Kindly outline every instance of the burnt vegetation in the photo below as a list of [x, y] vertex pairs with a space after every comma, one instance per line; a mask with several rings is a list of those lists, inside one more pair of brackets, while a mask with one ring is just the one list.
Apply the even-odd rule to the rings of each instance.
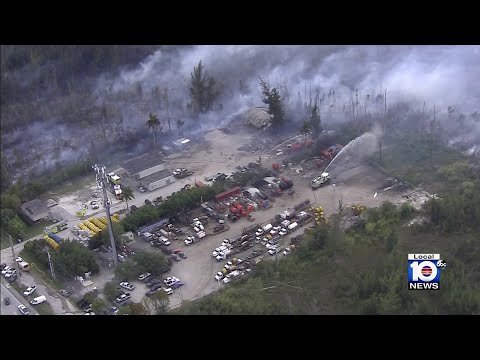
[[[271, 83], [255, 74], [254, 87], [238, 76], [232, 80], [214, 66], [205, 67], [201, 59], [196, 59], [181, 85], [165, 82], [152, 85], [139, 71], [138, 80], [123, 87], [111, 80], [116, 77], [129, 79], [127, 71], [137, 69], [139, 63], [159, 49], [164, 55], [162, 65], [172, 67], [168, 56], [184, 49], [166, 46], [2, 46], [0, 95], [2, 139], [1, 168], [1, 208], [2, 234], [24, 235], [27, 227], [19, 215], [20, 204], [35, 198], [65, 182], [90, 174], [92, 164], [100, 160], [107, 165], [132, 152], [139, 153], [157, 149], [166, 140], [176, 138], [214, 122], [210, 116], [221, 114], [227, 99], [252, 95], [256, 104], [263, 103], [267, 108], [273, 126], [266, 130], [269, 135], [296, 134], [311, 135], [315, 145], [297, 156], [297, 160], [317, 156], [320, 150], [334, 144], [345, 144], [376, 127], [380, 129], [379, 148], [368, 158], [406, 180], [438, 195], [417, 212], [413, 208], [386, 203], [376, 209], [369, 209], [355, 227], [343, 229], [341, 207], [330, 223], [308, 231], [300, 247], [282, 262], [262, 262], [251, 276], [201, 300], [186, 304], [175, 312], [196, 314], [480, 314], [480, 165], [477, 157], [464, 154], [478, 138], [480, 119], [479, 111], [463, 112], [455, 107], [429, 103], [387, 102], [388, 91], [382, 89], [373, 91], [351, 88], [349, 96], [343, 98], [327, 85], [308, 83], [295, 95], [285, 79]], [[190, 210], [202, 199], [207, 201], [230, 186], [251, 184], [266, 174], [238, 174], [231, 180], [208, 187], [179, 192], [170, 196], [158, 206], [146, 205], [137, 208], [124, 218], [116, 231], [134, 231], [159, 219]], [[407, 253], [423, 252], [436, 248], [448, 262], [448, 268], [442, 275], [442, 296], [434, 292], [417, 293], [407, 291]], [[67, 242], [57, 259], [59, 271], [71, 276], [94, 266], [86, 252]], [[29, 243], [24, 250], [46, 266], [46, 257], [41, 241]], [[74, 268], [62, 267], [62, 261], [79, 257]], [[99, 237], [93, 240], [94, 247], [109, 243], [106, 238]], [[420, 223], [409, 225], [413, 219], [424, 219]]]

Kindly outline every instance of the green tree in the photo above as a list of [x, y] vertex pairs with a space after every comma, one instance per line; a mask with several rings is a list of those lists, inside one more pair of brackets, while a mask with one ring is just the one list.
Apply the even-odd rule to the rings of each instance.
[[163, 314], [167, 312], [170, 304], [169, 295], [164, 291], [160, 291], [156, 292], [150, 297], [152, 306], [153, 306], [153, 313], [157, 315]]
[[132, 308], [131, 310], [130, 306], [124, 306], [120, 307], [120, 308], [118, 312], [118, 315], [132, 315]]
[[128, 209], [128, 201], [133, 199], [135, 197], [132, 189], [130, 188], [132, 187], [123, 187], [122, 190], [121, 196], [121, 200], [126, 202], [127, 206], [127, 211]]
[[108, 300], [112, 302], [115, 301], [116, 298], [118, 293], [116, 289], [117, 289], [118, 285], [117, 286], [118, 283], [114, 281], [110, 281], [105, 284], [103, 292], [105, 296], [107, 299]]
[[190, 90], [191, 104], [190, 104], [192, 116], [196, 118], [201, 113], [205, 113], [211, 111], [216, 101], [220, 94], [219, 86], [217, 84], [216, 80], [205, 71], [200, 60], [197, 66], [196, 66], [191, 74], [191, 83]]
[[17, 194], [13, 193], [11, 194], [7, 193], [1, 195], [1, 201], [0, 199], [2, 209], [11, 209], [15, 211], [18, 211], [20, 207], [21, 203], [21, 201]]
[[92, 311], [96, 314], [100, 314], [105, 310], [106, 306], [106, 304], [103, 299], [99, 298], [96, 298], [92, 303]]
[[146, 122], [146, 124], [151, 131], [152, 129], [153, 137], [153, 146], [154, 144], [153, 150], [155, 154], [156, 152], [156, 135], [161, 128], [161, 124], [156, 114], [150, 113], [149, 118]]
[[115, 277], [121, 281], [128, 281], [136, 279], [137, 276], [142, 272], [138, 267], [137, 262], [131, 259], [133, 258], [128, 258], [127, 260], [122, 263], [119, 264], [115, 269]]
[[66, 277], [72, 278], [78, 276], [83, 276], [87, 272], [94, 274], [98, 273], [99, 267], [95, 260], [94, 254], [79, 242], [67, 239], [62, 241], [58, 250], [51, 254], [52, 260], [55, 267], [55, 272], [63, 275]]
[[141, 273], [149, 272], [154, 275], [160, 274], [161, 272], [166, 270], [169, 268], [166, 257], [160, 252], [142, 251], [143, 252], [138, 252], [133, 256], [133, 260], [136, 262], [138, 271]]
[[142, 303], [131, 303], [129, 306], [129, 307], [131, 311], [131, 315], [149, 315], [148, 311]]
[[267, 82], [261, 77], [260, 78], [259, 83], [261, 88], [262, 94], [262, 101], [268, 105], [268, 112], [272, 118], [272, 125], [276, 126], [280, 126], [284, 122], [285, 118], [285, 113], [283, 104], [280, 95], [279, 91], [275, 87], [271, 88]]

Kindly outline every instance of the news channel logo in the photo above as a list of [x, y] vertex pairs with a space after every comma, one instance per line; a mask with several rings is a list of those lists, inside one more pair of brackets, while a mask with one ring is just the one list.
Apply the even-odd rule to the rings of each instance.
[[446, 269], [446, 262], [440, 258], [440, 254], [408, 254], [408, 276], [409, 290], [440, 290], [440, 275], [442, 270]]

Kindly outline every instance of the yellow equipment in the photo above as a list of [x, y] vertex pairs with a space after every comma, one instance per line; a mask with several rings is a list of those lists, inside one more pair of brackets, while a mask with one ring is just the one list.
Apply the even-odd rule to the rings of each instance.
[[59, 248], [59, 244], [48, 236], [49, 235], [44, 235], [44, 238], [49, 245], [55, 250], [58, 250]]

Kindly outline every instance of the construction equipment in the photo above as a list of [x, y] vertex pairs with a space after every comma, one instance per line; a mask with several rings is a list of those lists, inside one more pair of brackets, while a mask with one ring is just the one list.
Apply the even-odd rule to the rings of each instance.
[[311, 181], [311, 185], [313, 189], [316, 189], [320, 187], [329, 183], [331, 179], [330, 174], [325, 172], [324, 172], [319, 175], [319, 176], [315, 178]]
[[354, 204], [349, 206], [350, 210], [351, 209], [353, 215], [358, 216], [367, 209], [366, 206], [359, 204]]
[[69, 227], [68, 223], [64, 220], [62, 221], [46, 227], [45, 226], [44, 233], [48, 234], [49, 233], [54, 233], [54, 234], [66, 229]]

